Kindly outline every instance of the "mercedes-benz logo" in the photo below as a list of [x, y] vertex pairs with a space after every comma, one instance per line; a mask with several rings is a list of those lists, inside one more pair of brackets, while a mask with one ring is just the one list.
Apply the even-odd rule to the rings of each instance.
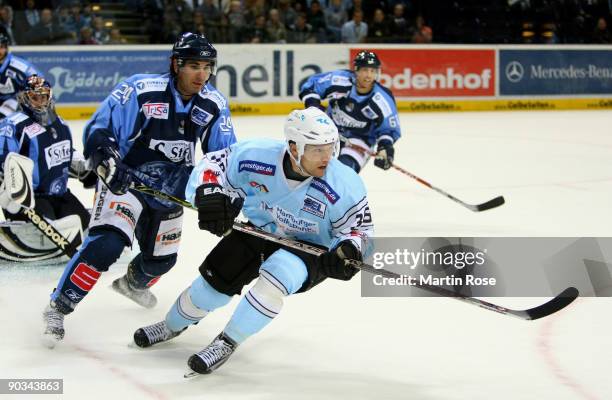
[[518, 82], [523, 78], [524, 72], [524, 68], [518, 61], [512, 61], [506, 65], [505, 72], [506, 76], [509, 81], [514, 83]]

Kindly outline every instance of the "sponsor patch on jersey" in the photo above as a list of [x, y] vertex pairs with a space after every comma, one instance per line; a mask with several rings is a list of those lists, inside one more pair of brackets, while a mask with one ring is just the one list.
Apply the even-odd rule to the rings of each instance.
[[212, 119], [213, 117], [214, 116], [201, 108], [197, 106], [192, 107], [191, 116], [191, 120], [195, 123], [201, 126], [206, 126]]
[[[67, 182], [63, 175], [53, 180], [49, 186], [49, 193], [52, 195], [59, 195], [65, 192]], [[67, 170], [66, 172], [66, 177], [67, 175]]]
[[361, 129], [366, 127], [368, 123], [367, 121], [360, 121], [355, 118], [339, 108], [337, 104], [332, 108], [332, 118], [334, 122], [338, 127], [347, 128], [354, 128]]
[[302, 210], [309, 213], [314, 215], [320, 218], [324, 218], [325, 213], [326, 209], [326, 204], [319, 200], [306, 194], [303, 205]]
[[368, 105], [361, 110], [363, 115], [369, 119], [371, 119], [373, 120], [377, 118], [377, 115], [375, 111]]
[[319, 227], [318, 223], [302, 218], [297, 217], [290, 212], [278, 206], [270, 207], [263, 203], [265, 206], [267, 211], [270, 212], [277, 226], [285, 233], [300, 233], [319, 234]]
[[146, 103], [142, 105], [142, 109], [143, 113], [147, 119], [153, 118], [156, 119], [160, 119], [167, 120], [169, 113], [169, 103]]
[[383, 117], [388, 117], [393, 114], [391, 107], [388, 102], [383, 96], [381, 93], [376, 93], [372, 98], [372, 99], [376, 105], [380, 108], [383, 114]]
[[5, 83], [0, 83], [0, 94], [10, 94], [15, 93], [15, 90], [12, 79], [7, 79]]
[[22, 61], [14, 57], [12, 57], [10, 64], [12, 67], [24, 73], [26, 73], [29, 67], [29, 65]]
[[10, 125], [5, 125], [0, 128], [0, 136], [11, 137], [13, 136], [14, 132], [14, 128]]
[[163, 153], [171, 162], [180, 162], [184, 160], [187, 164], [191, 165], [193, 161], [194, 149], [194, 144], [191, 142], [183, 140], [172, 140], [168, 141], [164, 140], [151, 139], [149, 146], [150, 149]]
[[331, 187], [327, 182], [321, 179], [315, 177], [312, 181], [310, 186], [315, 189], [323, 193], [328, 200], [334, 205], [340, 198], [340, 197]]
[[48, 147], [44, 150], [45, 156], [46, 161], [48, 169], [50, 169], [55, 166], [60, 165], [66, 162], [70, 162], [71, 158], [71, 145], [69, 140], [63, 140]]
[[134, 88], [124, 83], [118, 88], [114, 90], [111, 94], [111, 96], [117, 100], [121, 105], [126, 104], [129, 100], [131, 96], [131, 95], [134, 91]]
[[136, 219], [130, 203], [117, 201], [111, 201], [109, 208], [115, 211], [115, 215], [116, 215], [126, 220], [131, 227], [134, 228], [136, 223]]
[[211, 100], [212, 101], [216, 104], [219, 109], [222, 109], [226, 107], [227, 103], [225, 99], [219, 92], [215, 91], [209, 91], [205, 86], [204, 88], [199, 94], [202, 98]]
[[263, 193], [269, 193], [269, 190], [265, 185], [255, 181], [250, 181], [249, 183], [251, 187], [252, 187], [258, 190]]
[[256, 161], [250, 160], [239, 161], [239, 172], [246, 171], [253, 172], [259, 174], [271, 176], [275, 175], [276, 166], [274, 165], [264, 163]]
[[29, 138], [33, 138], [46, 131], [46, 129], [42, 126], [37, 123], [33, 123], [23, 129], [23, 133], [27, 134]]
[[332, 80], [331, 81], [331, 85], [340, 86], [351, 86], [352, 84], [349, 78], [350, 77], [342, 76], [333, 76]]
[[139, 80], [135, 82], [135, 86], [137, 95], [144, 93], [156, 91], [165, 91], [169, 80], [167, 79], [154, 78], [145, 79]]

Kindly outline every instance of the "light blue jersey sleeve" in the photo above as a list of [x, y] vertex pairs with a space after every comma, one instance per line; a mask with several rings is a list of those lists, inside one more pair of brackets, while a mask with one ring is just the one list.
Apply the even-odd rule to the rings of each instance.
[[374, 90], [377, 92], [372, 97], [371, 101], [379, 108], [382, 115], [381, 123], [376, 126], [373, 133], [377, 142], [388, 140], [393, 143], [399, 139], [401, 135], [401, 131], [399, 122], [399, 118], [395, 101], [392, 95], [386, 90], [380, 86], [376, 85]]
[[139, 77], [136, 75], [117, 85], [110, 94], [103, 102], [88, 122], [83, 133], [84, 155], [87, 159], [99, 147], [112, 147], [118, 150], [123, 158], [131, 146], [130, 140], [132, 135], [136, 135], [142, 128], [145, 118], [141, 111], [133, 81]]
[[316, 99], [321, 100], [333, 97], [334, 93], [345, 93], [351, 90], [352, 84], [352, 80], [353, 72], [346, 70], [339, 70], [312, 75], [301, 85], [299, 97], [306, 105], [309, 99]]

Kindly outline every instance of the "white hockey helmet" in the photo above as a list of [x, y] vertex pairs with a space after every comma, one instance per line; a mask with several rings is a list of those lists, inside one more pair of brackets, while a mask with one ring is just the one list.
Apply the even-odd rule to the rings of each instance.
[[302, 110], [295, 110], [290, 113], [285, 122], [284, 128], [284, 132], [287, 142], [287, 147], [290, 151], [289, 143], [293, 142], [297, 145], [298, 157], [296, 161], [299, 165], [300, 160], [304, 153], [306, 145], [317, 145], [334, 144], [333, 158], [338, 156], [340, 144], [338, 130], [333, 121], [322, 111], [316, 107], [310, 107]]

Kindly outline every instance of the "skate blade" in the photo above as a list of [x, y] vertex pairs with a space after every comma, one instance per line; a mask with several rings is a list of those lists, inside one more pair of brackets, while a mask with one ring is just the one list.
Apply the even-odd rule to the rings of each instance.
[[201, 374], [200, 374], [190, 369], [188, 369], [184, 374], [184, 378], [189, 379], [199, 376], [203, 375]]

